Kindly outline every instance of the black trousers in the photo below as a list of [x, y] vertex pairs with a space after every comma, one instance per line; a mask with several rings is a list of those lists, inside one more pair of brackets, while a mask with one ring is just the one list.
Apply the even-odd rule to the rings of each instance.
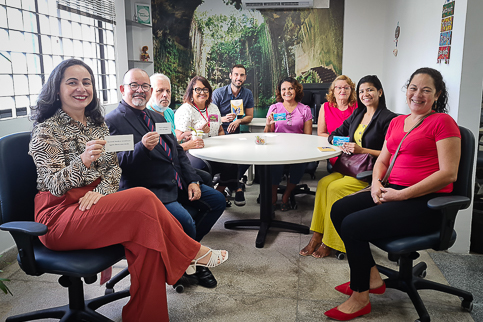
[[[355, 195], [344, 197], [332, 205], [331, 218], [335, 228], [339, 234], [345, 245], [350, 269], [350, 288], [354, 291], [361, 292], [369, 290], [370, 270], [375, 264], [370, 249], [369, 242], [373, 240], [392, 237], [406, 236], [429, 233], [437, 231], [441, 224], [440, 213], [427, 207], [428, 200], [446, 194], [434, 193], [420, 197], [402, 201], [387, 202], [380, 205], [375, 204], [369, 192], [362, 192]], [[399, 190], [406, 187], [391, 185], [389, 187]]]

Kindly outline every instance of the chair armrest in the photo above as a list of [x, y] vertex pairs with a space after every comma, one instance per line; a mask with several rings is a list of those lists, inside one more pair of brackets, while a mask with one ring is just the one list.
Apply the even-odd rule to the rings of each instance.
[[13, 221], [15, 222], [10, 222], [0, 225], [0, 230], [12, 232], [16, 232], [34, 236], [41, 236], [47, 233], [48, 229], [46, 225], [40, 223], [28, 221]]
[[435, 210], [439, 210], [448, 207], [455, 207], [459, 209], [463, 208], [468, 205], [471, 201], [468, 197], [463, 196], [447, 195], [449, 196], [437, 197], [430, 200], [429, 200], [427, 204], [429, 208]]
[[449, 248], [453, 243], [452, 239], [454, 227], [455, 219], [457, 214], [459, 210], [468, 207], [471, 201], [469, 197], [454, 195], [447, 195], [449, 196], [437, 197], [429, 200], [427, 204], [429, 209], [437, 210], [441, 211], [442, 215], [441, 220], [441, 225], [439, 245], [435, 250], [445, 250]]
[[18, 259], [20, 267], [29, 275], [38, 276], [44, 273], [38, 270], [35, 259], [34, 244], [40, 244], [38, 237], [39, 236], [46, 234], [48, 229], [46, 225], [31, 221], [19, 221], [15, 222], [10, 222], [0, 225], [0, 230], [9, 231], [15, 241], [18, 251]]
[[367, 170], [369, 171], [364, 171], [357, 174], [356, 177], [356, 178], [360, 180], [364, 180], [371, 179], [373, 171], [371, 170]]

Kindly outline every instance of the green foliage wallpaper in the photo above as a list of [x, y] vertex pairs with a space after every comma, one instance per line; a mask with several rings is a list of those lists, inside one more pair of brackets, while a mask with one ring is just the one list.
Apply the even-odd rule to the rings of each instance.
[[287, 76], [293, 76], [305, 83], [331, 82], [342, 70], [343, 17], [344, 7], [344, 0], [331, 0], [329, 9], [266, 10], [247, 10], [242, 8], [240, 0], [152, 0], [154, 56], [155, 72], [165, 73], [171, 79], [173, 90], [173, 102], [180, 103], [188, 83], [195, 74], [206, 77], [214, 89], [229, 84], [229, 72], [232, 65], [243, 64], [247, 69], [247, 80], [245, 84], [254, 94], [256, 107], [264, 107], [274, 103], [275, 86], [280, 79]]

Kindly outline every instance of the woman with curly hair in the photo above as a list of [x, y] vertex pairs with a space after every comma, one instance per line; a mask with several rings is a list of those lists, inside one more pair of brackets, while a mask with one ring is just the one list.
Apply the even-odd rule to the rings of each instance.
[[[312, 135], [312, 113], [308, 106], [301, 103], [303, 95], [303, 87], [295, 78], [288, 77], [281, 80], [278, 84], [276, 90], [276, 97], [277, 103], [270, 106], [267, 115], [264, 132], [296, 133]], [[281, 210], [286, 211], [290, 210], [291, 206], [289, 201], [290, 195], [303, 176], [307, 163], [301, 163], [299, 164], [293, 164], [289, 165], [289, 178], [287, 183], [287, 187], [282, 197]], [[283, 174], [284, 165], [271, 165], [272, 177], [272, 204], [275, 205], [277, 200], [277, 190]], [[274, 118], [274, 114], [281, 114], [285, 115], [283, 120], [278, 121]]]

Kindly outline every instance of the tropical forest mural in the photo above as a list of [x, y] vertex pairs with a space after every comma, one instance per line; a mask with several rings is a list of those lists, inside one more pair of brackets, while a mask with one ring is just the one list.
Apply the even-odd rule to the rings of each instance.
[[229, 84], [229, 72], [232, 65], [243, 64], [247, 69], [247, 79], [245, 86], [252, 90], [255, 98], [255, 107], [265, 107], [275, 102], [275, 86], [282, 77], [293, 76], [303, 83], [314, 83], [331, 82], [342, 71], [343, 18], [344, 0], [331, 0], [329, 9], [253, 10], [243, 9], [240, 0], [152, 0], [154, 59], [154, 71], [164, 73], [171, 79], [173, 91], [173, 103], [180, 102], [190, 79], [197, 74], [206, 77], [214, 89]]

